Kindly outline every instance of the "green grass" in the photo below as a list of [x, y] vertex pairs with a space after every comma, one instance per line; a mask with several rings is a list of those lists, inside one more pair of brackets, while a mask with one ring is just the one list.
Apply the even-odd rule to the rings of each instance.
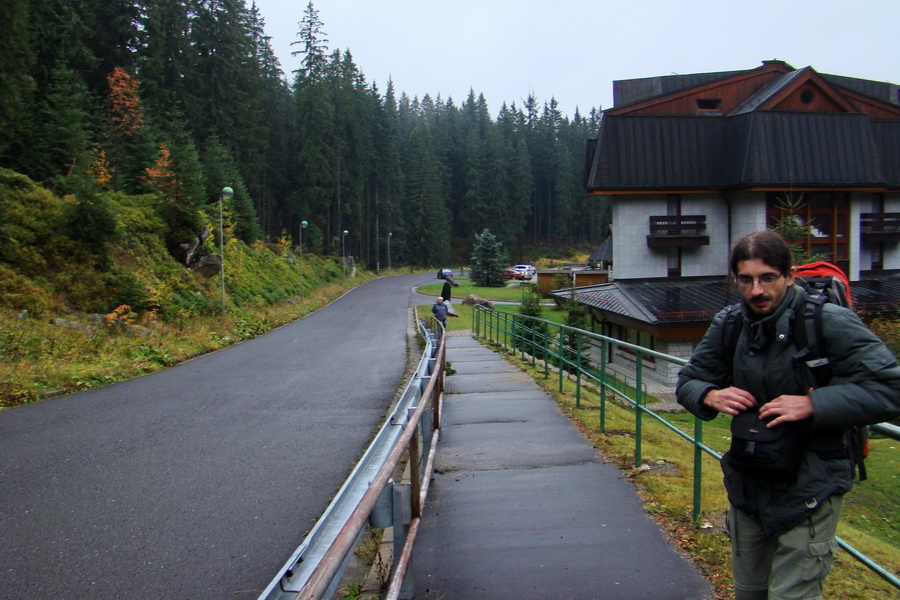
[[[484, 299], [495, 301], [521, 301], [523, 292], [520, 282], [508, 283], [506, 287], [485, 287], [477, 286], [467, 279], [462, 278], [455, 280], [459, 285], [452, 288], [452, 296], [451, 300], [455, 306], [463, 299], [472, 294]], [[432, 284], [425, 285], [418, 288], [420, 292], [436, 296], [440, 295], [443, 288], [443, 280]]]

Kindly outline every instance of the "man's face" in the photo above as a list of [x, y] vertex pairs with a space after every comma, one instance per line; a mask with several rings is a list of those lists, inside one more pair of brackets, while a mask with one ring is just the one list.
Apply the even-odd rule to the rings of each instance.
[[789, 288], [794, 282], [795, 277], [793, 267], [788, 275], [783, 275], [776, 269], [766, 264], [759, 259], [751, 259], [739, 262], [736, 276], [739, 290], [748, 308], [756, 315], [762, 317], [772, 314], [782, 302]]

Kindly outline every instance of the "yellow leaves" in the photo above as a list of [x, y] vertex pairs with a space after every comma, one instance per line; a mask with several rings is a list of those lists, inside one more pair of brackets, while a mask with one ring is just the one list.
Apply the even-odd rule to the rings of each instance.
[[110, 184], [112, 177], [113, 170], [108, 161], [104, 150], [98, 142], [95, 147], [92, 153], [94, 159], [93, 163], [89, 166], [88, 171], [90, 175], [98, 184], [102, 189], [109, 189]]

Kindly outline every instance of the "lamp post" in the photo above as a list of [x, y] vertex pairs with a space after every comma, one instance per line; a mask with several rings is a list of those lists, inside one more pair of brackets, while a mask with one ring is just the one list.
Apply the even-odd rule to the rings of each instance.
[[303, 230], [308, 226], [308, 222], [305, 220], [301, 220], [299, 228], [299, 270], [300, 292], [301, 301], [303, 297], [303, 285], [302, 262], [302, 255], [303, 251], [302, 244], [302, 234]]
[[227, 186], [222, 188], [219, 195], [219, 228], [220, 240], [221, 270], [221, 285], [222, 307], [224, 313], [226, 306], [225, 275], [224, 233], [223, 204], [225, 199], [231, 199], [235, 193], [232, 188]]
[[345, 241], [348, 234], [348, 230], [343, 230], [342, 237], [342, 256], [343, 272], [345, 278], [346, 276], [346, 260]]
[[387, 245], [387, 253], [388, 265], [388, 269], [391, 270], [391, 260], [390, 241], [392, 236], [392, 232], [388, 232]]

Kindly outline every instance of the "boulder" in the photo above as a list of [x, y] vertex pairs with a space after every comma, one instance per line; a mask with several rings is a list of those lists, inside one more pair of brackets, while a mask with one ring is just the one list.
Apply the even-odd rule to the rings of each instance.
[[462, 304], [467, 305], [478, 305], [483, 306], [490, 309], [493, 309], [493, 303], [490, 301], [479, 297], [474, 295], [470, 295], [462, 301]]
[[221, 272], [222, 266], [222, 261], [221, 256], [217, 254], [200, 256], [189, 266], [190, 270], [198, 274], [207, 279]]

